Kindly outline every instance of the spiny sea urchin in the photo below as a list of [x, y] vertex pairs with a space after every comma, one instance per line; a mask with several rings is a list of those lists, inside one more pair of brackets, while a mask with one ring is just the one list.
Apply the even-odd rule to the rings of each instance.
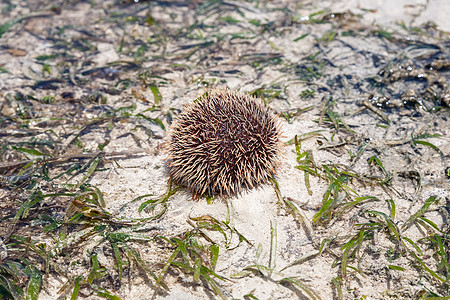
[[166, 163], [172, 180], [176, 183], [186, 186], [194, 192], [194, 198], [206, 193], [210, 195], [214, 194], [229, 195], [239, 192], [242, 188], [252, 188], [261, 183], [265, 182], [275, 174], [275, 169], [279, 162], [278, 158], [281, 149], [279, 124], [278, 117], [258, 99], [246, 94], [236, 92], [228, 90], [211, 90], [192, 103], [186, 105], [183, 111], [171, 127], [166, 145], [168, 156]]

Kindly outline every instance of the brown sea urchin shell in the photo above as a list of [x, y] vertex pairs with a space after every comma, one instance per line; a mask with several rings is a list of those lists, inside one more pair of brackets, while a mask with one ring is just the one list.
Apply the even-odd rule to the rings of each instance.
[[245, 94], [228, 90], [212, 90], [193, 102], [185, 106], [184, 110], [171, 127], [166, 145], [168, 156], [166, 163], [172, 180], [176, 183], [186, 186], [198, 196], [205, 194], [231, 195], [240, 192], [242, 188], [252, 188], [272, 177], [279, 162], [278, 157], [281, 149], [279, 122], [278, 118], [261, 100]]

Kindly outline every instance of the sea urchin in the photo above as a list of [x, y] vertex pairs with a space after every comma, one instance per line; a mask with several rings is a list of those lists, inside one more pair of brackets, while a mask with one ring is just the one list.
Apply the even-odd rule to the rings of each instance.
[[176, 183], [186, 186], [194, 192], [194, 198], [206, 193], [210, 194], [229, 195], [237, 193], [243, 188], [252, 188], [261, 183], [265, 182], [275, 174], [275, 169], [279, 162], [278, 157], [281, 149], [279, 124], [278, 118], [261, 100], [245, 94], [228, 90], [211, 90], [195, 101], [185, 106], [184, 110], [171, 127], [166, 145], [168, 156], [166, 163], [172, 180]]

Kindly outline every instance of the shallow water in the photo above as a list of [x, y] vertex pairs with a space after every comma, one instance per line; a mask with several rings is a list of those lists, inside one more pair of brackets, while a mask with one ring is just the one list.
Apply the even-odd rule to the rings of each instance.
[[[207, 89], [226, 86], [258, 96], [281, 117], [286, 153], [277, 177], [279, 194], [269, 184], [231, 198], [228, 204], [218, 199], [209, 206], [206, 199], [192, 202], [192, 193], [180, 190], [170, 200], [161, 219], [148, 221], [142, 230], [145, 242], [125, 244], [137, 249], [158, 275], [175, 245], [149, 241], [156, 235], [182, 239], [195, 225], [219, 224], [225, 233], [209, 233], [220, 246], [220, 258], [215, 271], [228, 277], [257, 262], [277, 267], [271, 277], [245, 276], [229, 282], [219, 281], [227, 296], [243, 298], [245, 294], [264, 299], [291, 299], [309, 294], [280, 284], [282, 276], [297, 277], [324, 299], [336, 298], [336, 278], [343, 281], [344, 298], [384, 299], [388, 295], [410, 298], [427, 291], [421, 284], [425, 281], [437, 295], [445, 295], [445, 286], [435, 283], [427, 273], [410, 266], [418, 263], [404, 254], [396, 260], [396, 245], [386, 228], [376, 231], [379, 240], [366, 244], [360, 262], [351, 261], [360, 269], [343, 279], [339, 266], [331, 267], [343, 244], [358, 228], [355, 224], [375, 221], [375, 216], [366, 216], [366, 210], [375, 210], [391, 216], [393, 202], [396, 227], [406, 223], [414, 212], [433, 196], [441, 199], [426, 214], [443, 231], [447, 225], [450, 141], [449, 101], [449, 25], [444, 13], [448, 1], [73, 1], [61, 4], [27, 1], [1, 3], [3, 31], [0, 39], [0, 235], [14, 241], [10, 234], [33, 238], [50, 253], [64, 249], [65, 256], [52, 256], [51, 263], [62, 265], [68, 278], [91, 272], [93, 249], [98, 249], [100, 263], [112, 275], [106, 275], [103, 288], [126, 299], [152, 298], [143, 276], [124, 266], [132, 284], [119, 281], [115, 250], [101, 243], [98, 235], [65, 248], [55, 241], [66, 230], [56, 225], [67, 221], [65, 216], [72, 216], [75, 203], [84, 209], [84, 216], [88, 219], [96, 212], [108, 220], [108, 213], [122, 220], [151, 217], [165, 205], [155, 204], [155, 211], [138, 210], [144, 199], [149, 202], [166, 192], [169, 177], [164, 167], [163, 141], [172, 122], [187, 103], [195, 99]], [[297, 134], [302, 151], [309, 151], [317, 168], [334, 167], [357, 196], [378, 197], [380, 201], [363, 203], [340, 215], [326, 215], [313, 222], [321, 208], [328, 188], [327, 175], [321, 178], [311, 176], [309, 188], [304, 173], [295, 167], [300, 163], [293, 140]], [[213, 298], [212, 286], [196, 283], [191, 276], [173, 267], [165, 279], [174, 291], [157, 297]], [[52, 269], [47, 291], [41, 291], [41, 299], [53, 299], [64, 292], [58, 291], [67, 280]], [[330, 252], [282, 270], [298, 259], [317, 251], [317, 241], [330, 241]], [[400, 233], [417, 242], [424, 238], [424, 231], [409, 227]], [[21, 262], [21, 252], [8, 248], [2, 260]], [[280, 204], [279, 197], [290, 200], [306, 220]], [[359, 198], [339, 193], [336, 196], [337, 208], [343, 200], [347, 204]], [[33, 203], [29, 215], [14, 218], [23, 204]], [[432, 270], [437, 270], [432, 251], [423, 258]], [[131, 229], [120, 223], [108, 227], [115, 233]], [[92, 285], [83, 285], [84, 298], [93, 297]], [[387, 271], [395, 263], [406, 270], [387, 274]], [[276, 263], [273, 260], [274, 227], [277, 240]], [[56, 226], [51, 235], [43, 231], [45, 225]], [[69, 236], [88, 223], [69, 228]], [[239, 242], [239, 232], [251, 242]], [[43, 265], [40, 256], [29, 258]], [[40, 194], [57, 195], [38, 199]]]

